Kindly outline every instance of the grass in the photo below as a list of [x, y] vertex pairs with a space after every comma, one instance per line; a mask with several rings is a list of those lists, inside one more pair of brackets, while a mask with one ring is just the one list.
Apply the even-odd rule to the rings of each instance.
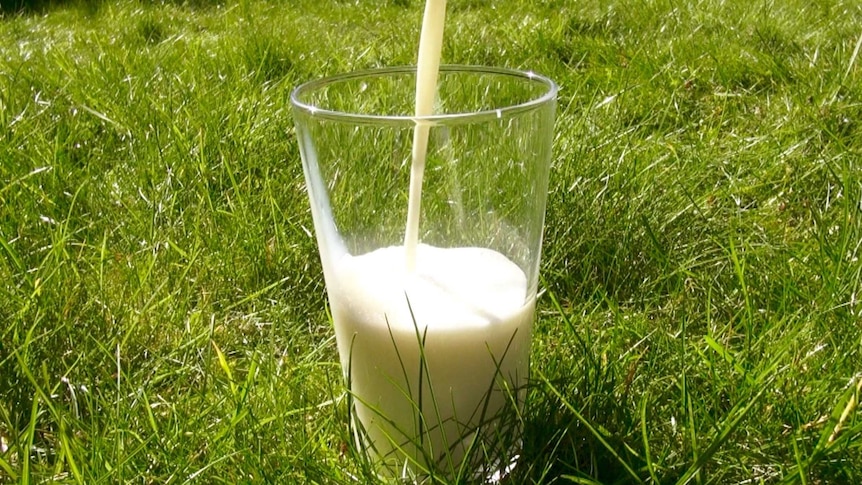
[[[287, 98], [296, 83], [341, 71], [414, 62], [422, 5], [416, 0], [363, 3], [334, 1], [149, 2], [85, 0], [4, 14], [0, 26], [0, 227], [0, 483], [238, 483], [373, 483], [373, 479], [349, 443], [346, 403]], [[537, 323], [532, 348], [532, 386], [524, 416], [524, 454], [511, 483], [862, 483], [862, 412], [859, 408], [862, 350], [862, 242], [862, 13], [857, 3], [839, 0], [643, 2], [450, 0], [444, 61], [534, 69], [561, 84]]]

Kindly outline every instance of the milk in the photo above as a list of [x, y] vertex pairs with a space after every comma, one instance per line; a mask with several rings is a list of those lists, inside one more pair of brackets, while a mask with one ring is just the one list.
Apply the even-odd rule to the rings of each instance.
[[[327, 286], [341, 362], [353, 399], [359, 445], [367, 449], [385, 472], [402, 475], [406, 469], [420, 474], [431, 468], [445, 472], [458, 471], [472, 446], [478, 459], [467, 464], [469, 470], [496, 465], [479, 461], [495, 437], [513, 429], [511, 410], [522, 402], [529, 368], [529, 350], [535, 299], [522, 269], [498, 252], [482, 248], [437, 248], [419, 243], [421, 195], [430, 124], [418, 121], [414, 131], [408, 209], [404, 245], [384, 248], [360, 255], [341, 254], [332, 261], [332, 277], [327, 276]], [[417, 65], [415, 116], [422, 117], [432, 115], [442, 47], [446, 0], [426, 1]]]
[[405, 461], [417, 469], [457, 470], [475, 437], [486, 439], [506, 429], [507, 422], [497, 420], [507, 406], [521, 401], [527, 376], [532, 317], [535, 305], [522, 270], [500, 253], [484, 248], [438, 248], [419, 243], [416, 249], [415, 269], [407, 270], [404, 246], [383, 248], [360, 256], [343, 255], [336, 263], [336, 278], [327, 284], [341, 362], [355, 403], [356, 425], [364, 428], [361, 445], [396, 474]]
[[[415, 102], [415, 113], [417, 117], [432, 115], [441, 55], [445, 17], [446, 0], [427, 0], [423, 19], [417, 63], [417, 72]], [[414, 131], [408, 205], [408, 213], [405, 234], [405, 257], [408, 270], [413, 270], [415, 262], [415, 253], [418, 240], [419, 217], [421, 204], [421, 193], [430, 126], [424, 123], [418, 123]]]

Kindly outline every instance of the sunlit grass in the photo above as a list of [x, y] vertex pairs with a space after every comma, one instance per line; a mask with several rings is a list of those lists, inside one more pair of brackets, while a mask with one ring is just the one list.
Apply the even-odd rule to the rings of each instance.
[[[345, 399], [287, 98], [300, 81], [354, 69], [414, 62], [421, 11], [420, 1], [333, 2], [76, 2], [4, 16], [0, 23], [0, 378], [0, 482], [370, 483], [372, 472], [351, 447]], [[510, 483], [862, 483], [862, 423], [859, 408], [862, 277], [862, 78], [859, 55], [862, 12], [854, 2], [604, 2], [451, 0], [444, 62], [528, 68], [552, 77], [561, 85], [530, 391], [524, 414], [524, 453]]]

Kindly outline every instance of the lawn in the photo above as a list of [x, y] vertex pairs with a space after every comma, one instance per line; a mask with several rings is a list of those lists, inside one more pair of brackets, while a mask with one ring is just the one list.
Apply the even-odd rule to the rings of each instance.
[[[305, 80], [355, 69], [414, 63], [423, 4], [418, 0], [176, 1], [81, 0], [17, 10], [7, 1], [0, 22], [0, 483], [376, 483], [348, 435], [348, 411], [288, 99], [291, 89]], [[443, 62], [525, 68], [548, 75], [560, 84], [557, 122], [521, 461], [507, 483], [743, 483], [862, 484], [862, 477], [862, 207], [862, 6], [851, 0], [605, 0], [450, 0]]]

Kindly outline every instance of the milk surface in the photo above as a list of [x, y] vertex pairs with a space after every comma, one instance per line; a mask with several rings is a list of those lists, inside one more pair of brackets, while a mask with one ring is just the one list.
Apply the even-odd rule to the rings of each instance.
[[477, 432], [486, 437], [500, 430], [501, 423], [495, 420], [507, 404], [521, 400], [528, 372], [529, 347], [535, 300], [527, 295], [527, 280], [522, 270], [500, 253], [484, 248], [438, 248], [419, 243], [413, 272], [407, 269], [404, 246], [383, 248], [360, 256], [344, 255], [336, 264], [335, 284], [327, 283], [341, 361], [355, 404], [355, 410], [365, 434], [363, 444], [385, 465], [396, 471], [406, 461], [448, 470], [457, 469]]

